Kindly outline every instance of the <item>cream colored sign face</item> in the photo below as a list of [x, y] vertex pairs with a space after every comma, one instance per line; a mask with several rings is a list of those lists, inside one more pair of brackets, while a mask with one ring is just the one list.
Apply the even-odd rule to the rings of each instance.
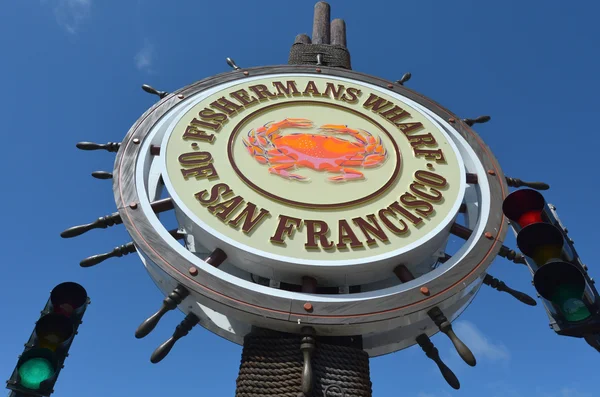
[[212, 235], [226, 237], [248, 251], [323, 263], [327, 261], [360, 261], [373, 256], [401, 254], [404, 248], [417, 246], [442, 230], [453, 218], [462, 199], [463, 167], [455, 147], [441, 129], [407, 100], [363, 83], [343, 81], [330, 76], [316, 77], [288, 75], [282, 77], [268, 77], [246, 81], [190, 99], [193, 104], [175, 120], [165, 137], [161, 150], [166, 171], [163, 176], [176, 202]]

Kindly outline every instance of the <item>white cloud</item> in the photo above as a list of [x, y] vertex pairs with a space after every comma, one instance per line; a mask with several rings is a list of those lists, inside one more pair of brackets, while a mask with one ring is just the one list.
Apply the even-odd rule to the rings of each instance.
[[486, 359], [493, 361], [504, 361], [510, 359], [510, 354], [507, 348], [502, 343], [494, 343], [489, 340], [478, 330], [474, 324], [466, 321], [459, 321], [452, 324], [457, 336], [471, 349], [477, 360]]
[[570, 387], [563, 387], [559, 390], [556, 390], [551, 392], [547, 392], [541, 391], [539, 387], [537, 391], [539, 397], [592, 397], [592, 394], [578, 391], [576, 388]]
[[134, 59], [137, 69], [142, 70], [150, 71], [153, 61], [154, 53], [154, 49], [151, 43], [147, 39], [142, 47], [135, 56]]
[[[497, 381], [493, 381], [486, 384], [487, 392], [481, 394], [489, 397], [526, 397], [516, 389], [513, 385], [501, 380]], [[531, 397], [531, 395], [527, 396]]]
[[591, 397], [593, 396], [589, 393], [583, 393], [573, 388], [563, 387], [560, 391], [559, 397]]
[[91, 12], [92, 0], [44, 0], [43, 3], [50, 3], [54, 5], [54, 12], [57, 23], [71, 34], [76, 34], [84, 21], [89, 17]]

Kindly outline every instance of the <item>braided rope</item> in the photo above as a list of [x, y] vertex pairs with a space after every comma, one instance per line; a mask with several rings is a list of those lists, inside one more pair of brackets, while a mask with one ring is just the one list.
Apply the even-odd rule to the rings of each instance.
[[351, 65], [350, 54], [347, 48], [340, 45], [320, 44], [311, 44], [295, 43], [291, 48], [288, 60], [288, 64], [293, 65], [317, 65], [317, 55], [320, 54], [323, 56], [322, 64], [325, 66], [345, 68], [346, 69], [351, 69]]
[[[279, 333], [258, 328], [245, 338], [237, 384], [236, 397], [299, 397], [304, 396], [301, 391], [303, 364], [303, 356], [300, 348], [302, 336]], [[368, 354], [360, 349], [321, 342], [317, 336], [316, 345], [311, 362], [315, 381], [312, 392], [304, 397], [372, 397]]]

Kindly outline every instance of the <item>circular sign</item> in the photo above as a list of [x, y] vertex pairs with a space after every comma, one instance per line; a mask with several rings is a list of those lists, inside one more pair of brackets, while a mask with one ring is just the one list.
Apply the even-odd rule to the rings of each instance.
[[465, 183], [464, 165], [455, 145], [444, 129], [409, 99], [362, 82], [328, 76], [288, 74], [267, 76], [222, 84], [188, 98], [171, 118], [162, 141], [163, 180], [177, 207], [197, 228], [193, 231], [200, 239], [215, 238], [238, 252], [244, 259], [237, 266], [258, 275], [296, 281], [303, 273], [332, 282], [352, 278], [375, 281], [389, 277], [389, 266], [405, 263], [415, 266], [433, 254], [446, 240], [463, 198]]
[[[507, 232], [501, 208], [507, 189], [505, 178], [494, 156], [478, 135], [455, 115], [428, 99], [399, 85], [344, 69], [304, 66], [276, 66], [234, 71], [202, 80], [165, 97], [140, 117], [123, 140], [115, 161], [113, 190], [121, 217], [149, 274], [166, 296], [177, 287], [190, 293], [179, 308], [198, 317], [203, 327], [239, 344], [253, 326], [294, 333], [309, 325], [319, 334], [343, 336], [363, 335], [363, 347], [372, 357], [414, 345], [416, 336], [440, 331], [427, 314], [434, 306], [453, 322], [474, 297]], [[176, 227], [171, 216], [162, 213], [173, 204]], [[449, 239], [451, 232], [464, 239], [464, 245]]]

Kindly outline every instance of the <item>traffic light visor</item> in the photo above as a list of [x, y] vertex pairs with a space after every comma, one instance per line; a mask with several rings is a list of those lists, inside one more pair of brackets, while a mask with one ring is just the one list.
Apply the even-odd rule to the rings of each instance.
[[514, 192], [507, 196], [503, 203], [503, 212], [511, 221], [516, 222], [523, 228], [533, 223], [542, 222], [541, 216], [545, 203], [544, 197], [537, 191], [530, 189], [522, 189]]
[[21, 356], [20, 363], [18, 367], [18, 372], [20, 381], [20, 385], [28, 389], [37, 390], [41, 388], [41, 383], [53, 377], [56, 372], [56, 363], [52, 352], [46, 349], [40, 348], [34, 349], [28, 351]]
[[548, 223], [535, 223], [527, 226], [520, 231], [517, 236], [517, 244], [522, 253], [532, 258], [538, 266], [542, 266], [552, 259], [560, 259], [564, 243], [563, 235], [556, 227]]
[[549, 263], [537, 270], [534, 276], [534, 283], [535, 287], [541, 296], [558, 306], [559, 309], [567, 321], [574, 322], [585, 320], [592, 315], [583, 300], [583, 296], [586, 284], [584, 276], [578, 268], [570, 263], [559, 261]]
[[37, 323], [35, 329], [35, 333], [40, 347], [55, 351], [71, 338], [74, 333], [73, 323], [70, 319], [61, 314], [52, 313], [42, 317]]
[[55, 313], [59, 313], [69, 317], [74, 313], [79, 313], [87, 302], [87, 298], [88, 298], [86, 290], [79, 284], [72, 282], [66, 282], [58, 285], [52, 290], [50, 299], [51, 299], [52, 306]]

